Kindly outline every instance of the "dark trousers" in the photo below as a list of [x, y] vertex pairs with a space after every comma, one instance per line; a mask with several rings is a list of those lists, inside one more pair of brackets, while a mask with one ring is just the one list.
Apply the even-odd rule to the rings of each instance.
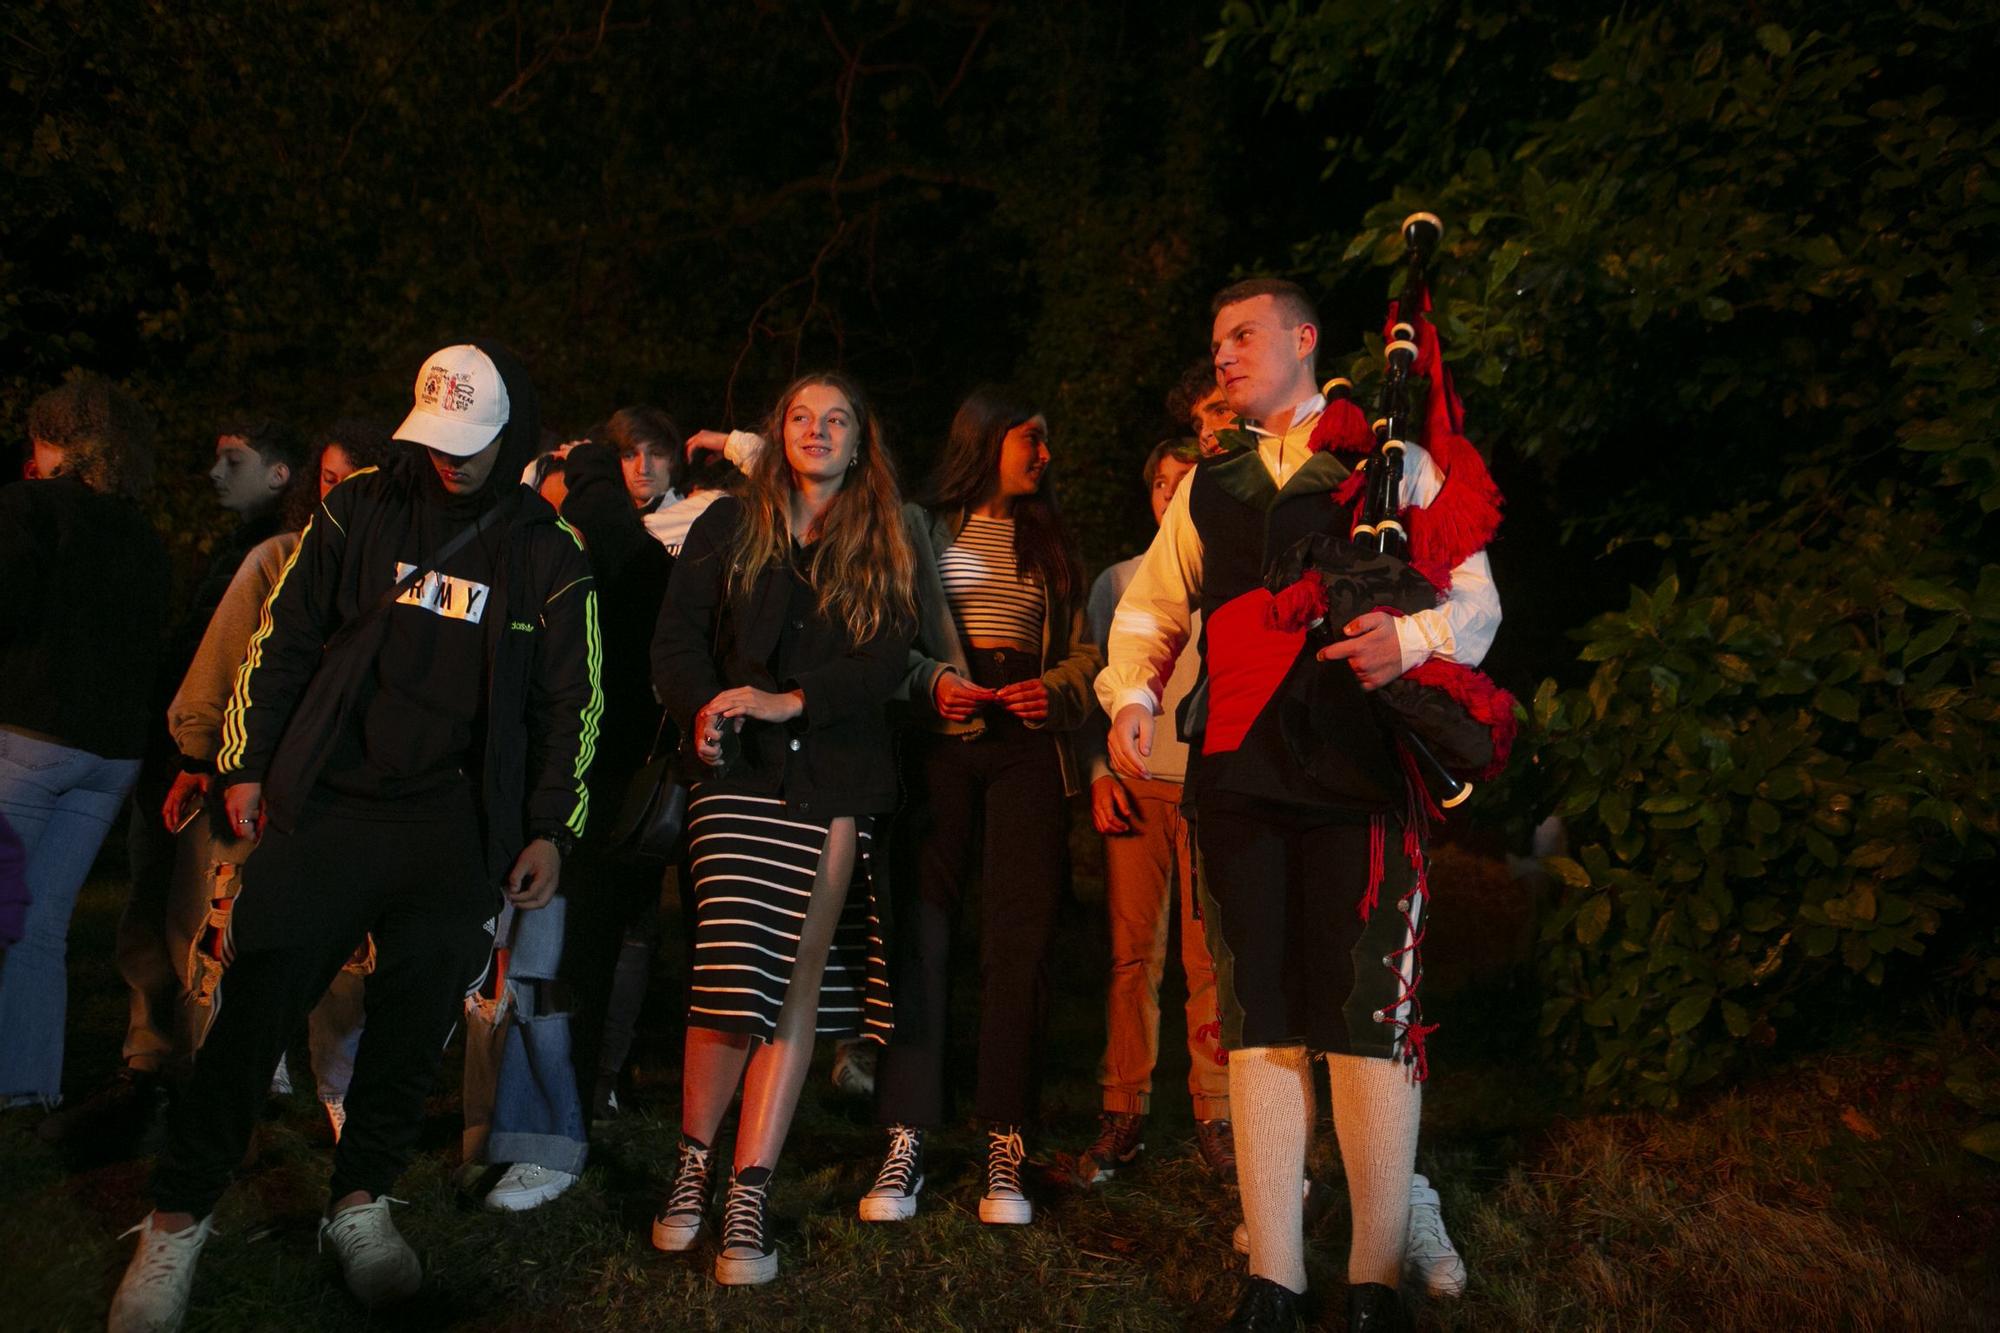
[[183, 1074], [193, 1046], [182, 1012], [182, 985], [173, 952], [182, 939], [176, 928], [173, 889], [177, 838], [165, 829], [160, 811], [173, 775], [149, 758], [134, 789], [127, 829], [127, 852], [131, 889], [116, 931], [115, 948], [118, 967], [128, 989], [128, 1024], [122, 1052], [125, 1065], [137, 1070]]
[[410, 811], [307, 808], [292, 835], [271, 829], [246, 865], [231, 929], [237, 951], [222, 988], [222, 1004], [170, 1122], [169, 1140], [153, 1179], [157, 1208], [201, 1217], [211, 1212], [247, 1148], [276, 1062], [286, 1041], [360, 942], [373, 932], [378, 966], [366, 983], [367, 1022], [346, 1101], [348, 1121], [335, 1152], [330, 1196], [387, 1193], [408, 1163], [463, 996], [485, 965], [492, 942], [485, 925], [500, 908], [499, 893], [486, 872], [479, 821], [469, 792], [456, 792], [449, 804], [419, 818], [380, 818]]
[[982, 882], [980, 897], [978, 1063], [973, 1113], [985, 1121], [1024, 1124], [1034, 1117], [1049, 993], [1048, 958], [1066, 866], [1068, 812], [1054, 736], [1008, 722], [972, 742], [917, 732], [907, 738], [904, 765], [908, 798], [896, 821], [897, 860], [891, 888], [894, 917], [891, 982], [897, 1025], [878, 1067], [877, 1117], [885, 1124], [936, 1125], [945, 1118], [945, 1056], [952, 934], [966, 883], [977, 874]]
[[586, 844], [563, 867], [563, 889], [570, 905], [560, 974], [572, 998], [575, 1071], [587, 1106], [598, 1083], [615, 1080], [629, 1054], [645, 995], [652, 954], [658, 938], [663, 871], [657, 863], [622, 861]]

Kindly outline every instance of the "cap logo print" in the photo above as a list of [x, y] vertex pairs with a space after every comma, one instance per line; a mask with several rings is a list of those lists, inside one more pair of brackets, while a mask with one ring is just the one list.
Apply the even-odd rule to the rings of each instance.
[[395, 437], [452, 457], [469, 457], [492, 446], [511, 418], [508, 386], [491, 358], [475, 344], [459, 344], [441, 349], [420, 363], [413, 385], [414, 405]]
[[447, 412], [461, 412], [470, 410], [475, 400], [475, 388], [470, 375], [448, 371], [444, 366], [433, 365], [429, 369], [424, 386], [423, 396], [425, 401]]

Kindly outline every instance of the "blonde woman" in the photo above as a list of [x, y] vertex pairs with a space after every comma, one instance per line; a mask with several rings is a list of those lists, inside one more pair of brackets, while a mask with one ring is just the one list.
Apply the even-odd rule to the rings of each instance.
[[689, 803], [688, 846], [696, 906], [695, 964], [690, 980], [678, 1177], [653, 1227], [653, 1245], [674, 1252], [692, 1249], [707, 1227], [714, 1139], [741, 1080], [743, 1097], [715, 1276], [729, 1286], [770, 1282], [779, 1267], [767, 1220], [767, 1192], [806, 1074], [815, 1034], [884, 1036], [890, 1030], [886, 979], [868, 875], [872, 816], [894, 808], [897, 784], [885, 705], [904, 675], [915, 620], [913, 557], [900, 520], [895, 470], [859, 388], [837, 375], [814, 375], [795, 383], [778, 401], [766, 438], [741, 494], [717, 500], [692, 526], [673, 573], [652, 650], [655, 688], [687, 735], [699, 765]]

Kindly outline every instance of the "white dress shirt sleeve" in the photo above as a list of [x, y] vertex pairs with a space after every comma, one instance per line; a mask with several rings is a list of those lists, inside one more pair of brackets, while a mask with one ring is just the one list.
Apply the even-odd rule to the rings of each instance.
[[1095, 681], [1098, 698], [1108, 717], [1115, 718], [1123, 707], [1139, 702], [1156, 716], [1178, 656], [1190, 639], [1194, 605], [1201, 583], [1201, 545], [1188, 507], [1192, 484], [1179, 486], [1149, 547], [1115, 611], [1105, 645], [1107, 665]]
[[[1449, 592], [1435, 609], [1409, 614], [1395, 621], [1404, 673], [1433, 657], [1477, 667], [1490, 648], [1502, 618], [1500, 600], [1485, 551], [1473, 553], [1452, 570]], [[1443, 488], [1444, 478], [1427, 451], [1415, 445], [1409, 447], [1401, 497], [1402, 506], [1428, 505]]]

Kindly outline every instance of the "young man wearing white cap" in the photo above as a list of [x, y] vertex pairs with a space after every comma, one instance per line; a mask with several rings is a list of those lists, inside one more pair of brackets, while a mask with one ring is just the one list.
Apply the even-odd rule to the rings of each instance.
[[288, 1036], [363, 936], [373, 933], [378, 958], [321, 1234], [355, 1295], [371, 1308], [409, 1297], [421, 1283], [421, 1265], [388, 1216], [387, 1192], [408, 1162], [459, 1002], [485, 962], [502, 895], [520, 909], [543, 906], [557, 888], [562, 858], [588, 813], [585, 782], [602, 710], [596, 594], [580, 542], [542, 499], [514, 482], [539, 440], [535, 391], [515, 361], [492, 343], [447, 347], [426, 360], [398, 438], [420, 447], [329, 492], [271, 593], [229, 703], [217, 768], [232, 831], [256, 842], [229, 929], [228, 994], [173, 1117], [153, 1182], [156, 1203], [110, 1311], [112, 1331], [178, 1329], [216, 1204], [249, 1143], [271, 1069]]

